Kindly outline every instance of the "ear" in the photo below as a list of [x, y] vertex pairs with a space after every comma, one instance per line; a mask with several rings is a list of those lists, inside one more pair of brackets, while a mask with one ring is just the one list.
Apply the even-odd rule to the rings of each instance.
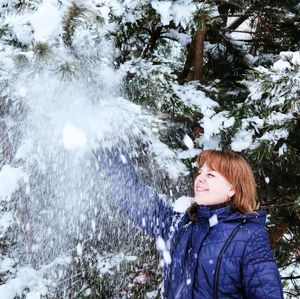
[[236, 192], [235, 191], [232, 185], [230, 185], [230, 189], [229, 187], [227, 194], [229, 198], [230, 198], [235, 195]]

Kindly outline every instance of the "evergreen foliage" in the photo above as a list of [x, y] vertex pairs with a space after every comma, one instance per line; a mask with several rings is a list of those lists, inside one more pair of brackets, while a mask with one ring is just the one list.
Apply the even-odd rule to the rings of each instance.
[[[45, 40], [35, 40], [32, 24], [23, 15], [37, 11], [43, 1], [25, 0], [1, 1], [0, 10], [0, 55], [3, 59], [0, 63], [0, 167], [13, 163], [17, 166], [23, 161], [13, 159], [19, 145], [12, 133], [16, 122], [24, 117], [26, 111], [18, 87], [17, 78], [29, 67], [39, 72], [44, 68], [60, 77], [65, 85], [80, 78], [101, 88], [102, 81], [101, 64], [114, 56], [114, 67], [124, 75], [124, 93], [129, 100], [156, 117], [157, 121], [157, 137], [163, 151], [172, 152], [174, 159], [164, 157], [154, 163], [151, 159], [160, 155], [151, 146], [158, 140], [141, 140], [140, 151], [136, 162], [143, 168], [152, 163], [161, 169], [158, 175], [140, 172], [147, 182], [163, 194], [173, 194], [172, 200], [180, 195], [191, 195], [191, 183], [195, 167], [195, 156], [202, 148], [212, 146], [239, 151], [251, 162], [256, 174], [260, 205], [269, 211], [268, 224], [271, 244], [281, 271], [282, 280], [287, 299], [300, 297], [299, 271], [300, 253], [300, 185], [300, 66], [299, 37], [300, 7], [297, 0], [283, 1], [191, 1], [117, 0], [57, 1], [56, 5], [62, 12], [60, 16], [61, 32]], [[98, 220], [105, 228], [101, 240], [97, 239], [97, 231], [90, 239], [84, 240], [85, 245], [81, 254], [70, 251], [67, 264], [57, 261], [52, 265], [54, 276], [49, 278], [57, 287], [47, 284], [48, 292], [41, 295], [45, 298], [139, 298], [160, 298], [162, 273], [154, 244], [131, 225], [129, 230], [132, 238], [126, 237], [126, 217], [118, 214], [119, 221], [111, 231], [109, 220], [99, 213]], [[26, 215], [24, 190], [15, 194], [10, 204], [0, 199], [0, 219], [18, 207], [17, 219], [6, 231], [0, 232], [1, 259], [11, 258], [12, 270], [0, 272], [0, 285], [19, 275], [18, 260], [10, 256], [16, 241], [16, 232], [25, 233], [22, 221]], [[190, 175], [175, 180], [167, 166], [183, 162]], [[187, 134], [193, 141], [195, 147], [191, 150], [183, 140]], [[104, 47], [102, 41], [115, 45], [114, 54], [111, 46]], [[30, 287], [24, 286], [23, 296], [30, 291]], [[121, 235], [124, 244], [120, 244], [116, 231]], [[125, 259], [132, 255], [138, 256], [136, 260]], [[26, 34], [20, 34], [20, 25]], [[8, 17], [14, 15], [18, 20]], [[145, 132], [149, 129], [145, 123]]]

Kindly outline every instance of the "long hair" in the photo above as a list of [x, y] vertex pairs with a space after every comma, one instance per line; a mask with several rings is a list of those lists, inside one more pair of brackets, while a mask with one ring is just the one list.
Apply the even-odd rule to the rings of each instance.
[[231, 151], [209, 150], [205, 150], [197, 157], [198, 168], [200, 168], [205, 164], [211, 169], [220, 173], [233, 187], [235, 193], [229, 202], [232, 209], [238, 209], [242, 213], [249, 213], [253, 212], [258, 208], [257, 199], [256, 185], [254, 175], [252, 170], [248, 162], [241, 156]]

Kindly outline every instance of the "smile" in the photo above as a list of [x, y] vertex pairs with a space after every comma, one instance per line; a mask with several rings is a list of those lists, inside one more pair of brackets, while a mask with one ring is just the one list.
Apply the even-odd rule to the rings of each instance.
[[201, 187], [196, 187], [196, 191], [199, 192], [205, 192], [209, 191], [209, 189]]

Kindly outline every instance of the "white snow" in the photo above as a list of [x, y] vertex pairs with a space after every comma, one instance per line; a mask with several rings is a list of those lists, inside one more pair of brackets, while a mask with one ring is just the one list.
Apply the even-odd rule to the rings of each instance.
[[285, 71], [290, 70], [300, 65], [300, 51], [293, 52], [291, 51], [282, 51], [284, 52], [280, 52], [280, 59], [274, 63], [272, 69], [279, 72], [281, 71]]
[[263, 97], [262, 96], [263, 93], [260, 88], [260, 84], [259, 84], [256, 82], [250, 82], [253, 84], [249, 85], [248, 84], [248, 88], [250, 92], [250, 96], [253, 101], [258, 100], [259, 100]]
[[[280, 269], [280, 276], [283, 277], [292, 277], [290, 276], [296, 277], [300, 275], [300, 268], [298, 263], [293, 263], [282, 269]], [[285, 287], [285, 290], [289, 290], [289, 289], [293, 290], [294, 289], [294, 285], [291, 283], [289, 283], [288, 286]], [[297, 257], [293, 256], [295, 257], [291, 257], [291, 259], [295, 259]], [[296, 299], [296, 297], [291, 297], [294, 298]]]
[[158, 292], [158, 290], [153, 290], [155, 291], [147, 292], [146, 295], [146, 299], [152, 299], [157, 298]]
[[162, 143], [159, 139], [159, 138], [154, 137], [156, 138], [152, 138], [151, 143], [149, 146], [150, 150], [154, 153], [155, 153], [155, 159], [158, 165], [168, 173], [169, 177], [173, 180], [177, 180], [179, 176], [183, 175], [184, 176], [188, 174], [188, 171], [185, 165], [185, 164], [180, 161], [175, 159], [176, 155], [175, 151], [171, 150], [166, 144]]
[[194, 148], [194, 144], [192, 139], [191, 138], [191, 137], [186, 134], [185, 135], [183, 139], [184, 144], [189, 148], [187, 149], [192, 149]]
[[291, 60], [291, 63], [295, 66], [300, 66], [300, 51], [295, 51], [297, 52], [293, 52], [293, 56]]
[[173, 210], [176, 212], [182, 213], [186, 212], [186, 211], [191, 205], [194, 201], [195, 200], [191, 197], [184, 196], [180, 197], [173, 203]]
[[1, 215], [0, 220], [0, 238], [2, 238], [7, 230], [12, 224], [14, 219], [12, 212], [8, 211], [10, 212], [5, 212]]
[[[229, 36], [234, 40], [251, 40], [253, 35], [247, 32], [251, 32], [255, 33], [256, 29], [251, 27], [252, 20], [248, 19], [246, 19], [240, 26], [236, 28], [236, 31], [239, 31], [239, 32], [232, 32]], [[229, 17], [227, 22], [227, 26], [229, 26], [240, 17]], [[243, 43], [240, 44], [243, 45], [245, 48], [245, 44]], [[240, 31], [243, 31], [245, 32], [240, 32]], [[250, 56], [246, 57], [249, 58], [249, 57]]]
[[280, 139], [287, 139], [288, 135], [289, 135], [289, 131], [288, 130], [284, 128], [279, 128], [281, 129], [275, 129], [271, 131], [269, 131], [263, 134], [263, 135], [260, 139], [274, 142], [279, 140]]
[[12, 271], [13, 266], [17, 263], [16, 262], [14, 259], [6, 257], [2, 260], [0, 260], [0, 274], [4, 273], [8, 271]]
[[63, 129], [62, 136], [62, 140], [64, 148], [69, 151], [73, 151], [79, 149], [84, 149], [87, 145], [87, 138], [84, 131], [76, 126], [70, 123], [67, 123]]
[[204, 115], [204, 116], [201, 121], [201, 124], [204, 130], [204, 137], [207, 141], [208, 140], [214, 135], [218, 134], [223, 129], [225, 129], [233, 125], [235, 121], [234, 117], [229, 117], [228, 113], [226, 111], [222, 111], [213, 115], [209, 115], [209, 116]]
[[214, 108], [220, 106], [216, 102], [207, 97], [203, 91], [197, 89], [193, 82], [188, 84], [182, 85], [176, 84], [172, 84], [172, 87], [175, 93], [183, 103], [185, 103], [187, 106], [200, 108], [202, 113], [208, 116], [211, 116], [214, 112]]
[[292, 117], [291, 113], [285, 113], [277, 112], [273, 111], [268, 117], [266, 120], [268, 123], [273, 125], [276, 124], [282, 124], [287, 121], [291, 119], [293, 116]]
[[[174, 29], [171, 29], [162, 35], [165, 37], [168, 37], [177, 40], [180, 45], [184, 47], [191, 43], [192, 39], [193, 38], [189, 35], [184, 33], [181, 33]], [[175, 53], [172, 53], [172, 57], [173, 55]]]
[[126, 157], [122, 154], [121, 153], [120, 157], [123, 164], [126, 164], [127, 162], [127, 161]]
[[17, 295], [22, 297], [22, 293], [25, 288], [29, 288], [29, 291], [26, 298], [40, 298], [36, 296], [46, 295], [47, 293], [46, 280], [42, 279], [39, 273], [31, 267], [22, 267], [18, 272], [16, 277], [7, 281], [5, 285], [0, 285], [0, 290], [1, 298], [10, 299], [14, 299]]
[[168, 25], [172, 20], [176, 26], [181, 25], [184, 29], [189, 24], [194, 14], [198, 10], [205, 10], [209, 15], [214, 16], [218, 15], [217, 10], [213, 7], [203, 3], [199, 4], [194, 3], [192, 0], [188, 0], [178, 3], [171, 1], [151, 1], [152, 6], [160, 16], [161, 22], [164, 25]]
[[22, 169], [18, 168], [11, 167], [10, 165], [4, 165], [1, 170], [0, 173], [0, 201], [3, 200], [9, 201], [12, 194], [17, 190], [19, 186], [19, 182], [23, 180], [23, 181], [27, 181], [28, 179], [27, 175], [24, 173]]
[[287, 145], [285, 142], [278, 150], [278, 152], [279, 156], [280, 156], [284, 155], [287, 150]]
[[143, 216], [142, 221], [142, 226], [145, 227], [146, 227], [146, 220]]
[[166, 248], [166, 244], [164, 240], [163, 241], [162, 237], [159, 236], [156, 241], [156, 245], [158, 250], [165, 250]]
[[248, 148], [253, 144], [253, 141], [251, 132], [244, 130], [245, 131], [240, 131], [233, 139], [232, 144], [231, 142], [231, 147], [233, 151], [237, 151], [238, 152]]
[[[11, 94], [17, 98], [21, 97], [21, 103], [28, 106], [29, 118], [40, 117], [41, 121], [35, 127], [30, 123], [25, 123], [29, 128], [25, 133], [24, 138], [16, 143], [19, 147], [14, 157], [14, 163], [27, 164], [29, 155], [36, 154], [40, 172], [45, 175], [50, 167], [43, 159], [45, 151], [40, 149], [45, 145], [54, 156], [56, 147], [62, 148], [70, 152], [63, 151], [63, 158], [73, 156], [73, 151], [86, 150], [94, 135], [97, 141], [114, 134], [121, 136], [129, 131], [140, 137], [147, 145], [150, 141], [149, 149], [155, 156], [156, 164], [167, 173], [171, 179], [177, 180], [180, 176], [190, 174], [181, 159], [193, 158], [199, 153], [194, 144], [209, 148], [219, 147], [218, 133], [234, 125], [234, 118], [226, 111], [215, 113], [218, 103], [207, 97], [201, 86], [194, 82], [185, 85], [173, 84], [172, 89], [182, 103], [204, 115], [201, 124], [204, 129], [204, 135], [194, 141], [186, 134], [182, 140], [189, 150], [172, 149], [159, 140], [158, 135], [162, 126], [156, 118], [144, 113], [140, 107], [116, 95], [123, 76], [127, 71], [134, 73], [134, 66], [129, 64], [128, 69], [117, 72], [111, 66], [114, 61], [111, 43], [101, 44], [105, 36], [101, 30], [86, 20], [75, 29], [72, 41], [75, 53], [87, 57], [79, 63], [76, 59], [68, 59], [71, 55], [61, 40], [62, 18], [66, 10], [60, 8], [72, 1], [43, 0], [45, 1], [28, 1], [36, 4], [37, 10], [24, 10], [14, 14], [5, 15], [6, 8], [2, 6], [3, 25], [8, 24], [13, 38], [28, 46], [28, 50], [21, 50], [4, 44], [0, 44], [1, 80], [17, 81], [17, 85]], [[197, 3], [191, 0], [179, 1], [98, 0], [86, 1], [77, 2], [92, 8], [93, 4], [98, 4], [96, 9], [104, 19], [107, 26], [117, 26], [109, 23], [111, 15], [123, 19], [123, 26], [125, 21], [134, 23], [143, 17], [140, 7], [150, 3], [160, 16], [162, 24], [174, 23], [186, 28], [197, 9], [209, 10], [207, 3]], [[47, 293], [46, 287], [49, 282], [42, 278], [42, 274], [52, 267], [57, 261], [44, 266], [38, 271], [28, 267], [17, 270], [15, 259], [0, 257], [0, 274], [10, 271], [11, 277], [0, 288], [0, 298], [7, 299], [20, 297], [25, 289], [26, 299], [39, 299]], [[253, 133], [265, 124], [283, 125], [293, 117], [292, 111], [288, 113], [274, 112], [264, 120], [251, 118], [244, 119], [241, 130], [233, 139], [232, 148], [238, 151], [253, 147]], [[291, 73], [300, 63], [300, 52], [280, 52], [280, 59], [270, 68], [257, 67], [261, 74], [270, 76], [272, 84], [281, 79], [281, 74], [287, 75], [291, 74], [289, 81], [296, 83], [288, 86], [289, 95], [298, 94], [299, 74]], [[28, 72], [17, 76], [13, 57], [17, 54], [23, 54], [31, 63], [35, 56], [31, 48], [38, 41], [47, 42], [55, 54], [44, 74], [39, 63], [28, 66]], [[0, 172], [0, 201], [9, 201], [22, 182], [27, 183], [28, 177], [25, 170], [8, 165], [4, 165]], [[100, 274], [112, 274], [122, 261], [135, 261], [137, 256], [128, 256], [122, 253], [97, 257], [97, 264]], [[58, 81], [52, 77], [62, 63], [69, 62], [78, 77], [82, 76], [90, 85], [90, 89], [86, 91], [81, 79], [60, 88]], [[156, 66], [147, 62], [137, 61], [136, 68], [141, 76], [148, 77], [160, 71], [159, 79], [165, 83], [169, 80], [162, 75], [171, 73], [172, 69], [167, 66]], [[170, 62], [176, 52], [178, 56], [182, 55], [181, 48], [191, 42], [191, 36], [171, 29], [164, 35], [178, 40], [170, 55]], [[0, 225], [0, 239], [6, 233], [13, 223], [15, 214], [11, 211], [1, 212]], [[272, 90], [266, 102], [270, 106], [284, 103], [287, 99], [280, 86], [277, 90]], [[278, 129], [264, 134], [261, 140], [275, 142], [279, 139], [288, 137], [288, 130]], [[174, 211], [182, 213], [194, 202], [192, 198], [182, 196], [173, 205]], [[261, 101], [262, 93], [259, 81], [251, 82], [249, 86], [251, 101]], [[166, 264], [172, 260], [167, 244], [161, 239], [156, 242]], [[86, 222], [89, 230], [96, 232], [96, 221], [83, 213], [77, 215], [82, 224]], [[89, 65], [87, 61], [94, 55], [100, 55], [98, 60], [106, 63], [100, 67], [96, 64]], [[83, 255], [83, 242], [73, 246], [79, 257]], [[79, 202], [88, 190], [82, 188], [74, 201]], [[0, 8], [2, 3], [12, 7], [19, 1], [15, 0], [0, 1]], [[288, 149], [286, 142], [278, 150], [279, 155], [284, 155]], [[34, 187], [27, 184], [25, 188], [26, 194], [34, 193]], [[51, 164], [57, 172], [66, 165], [55, 164], [52, 160]], [[245, 59], [250, 63], [254, 63], [257, 58], [246, 54]], [[218, 220], [215, 214], [210, 220], [210, 226], [216, 225]], [[42, 137], [38, 140], [26, 135], [28, 132]], [[34, 244], [31, 249], [37, 253], [40, 245]], [[250, 29], [245, 21], [239, 29]], [[72, 196], [66, 196], [65, 201], [71, 205]], [[72, 263], [70, 258], [62, 260], [61, 264]], [[55, 230], [49, 227], [47, 234], [54, 235]], [[29, 73], [36, 68], [40, 69], [32, 77]], [[218, 12], [212, 9], [209, 14], [217, 17]], [[208, 52], [213, 46], [206, 42], [205, 47]], [[235, 42], [236, 46], [244, 48], [245, 43]], [[146, 296], [156, 296], [157, 291], [153, 291]], [[27, 223], [25, 230], [29, 231], [33, 228]], [[110, 103], [96, 106], [97, 101]], [[238, 36], [233, 33], [229, 37], [235, 40]], [[72, 190], [59, 185], [57, 189]], [[126, 164], [126, 158], [121, 154], [122, 161]], [[270, 182], [270, 177], [265, 177], [266, 184]], [[91, 290], [87, 289], [85, 295], [89, 295]], [[53, 105], [55, 101], [59, 102], [58, 106]], [[83, 74], [79, 69], [84, 66]], [[242, 38], [251, 38], [245, 34]], [[140, 62], [143, 66], [138, 70]], [[91, 106], [89, 101], [95, 101]], [[56, 112], [57, 107], [62, 110]], [[58, 160], [63, 161], [58, 155]], [[153, 127], [154, 121], [157, 127]]]
[[126, 256], [126, 258], [124, 258], [128, 261], [135, 261], [139, 258], [136, 256]]
[[95, 220], [91, 220], [91, 227], [93, 232], [96, 232], [96, 224]]
[[160, 250], [162, 254], [163, 260], [166, 264], [170, 264], [171, 262], [171, 256], [169, 251], [164, 240], [159, 236], [156, 241], [156, 245], [158, 250]]
[[22, 97], [25, 97], [27, 95], [27, 91], [28, 92], [26, 87], [24, 86], [20, 86], [17, 91], [17, 94]]
[[26, 157], [31, 152], [33, 148], [33, 144], [31, 140], [24, 140], [23, 142], [18, 149], [15, 155], [15, 157], [18, 161], [18, 159], [22, 159]]
[[177, 151], [177, 157], [180, 159], [191, 159], [198, 155], [199, 154], [201, 150], [199, 149], [192, 148], [184, 151], [180, 150]]
[[171, 19], [172, 13], [171, 9], [172, 5], [171, 1], [152, 1], [151, 4], [152, 6], [157, 12], [160, 16], [161, 23], [164, 25], [168, 25], [170, 23]]
[[33, 29], [26, 15], [20, 15], [18, 16], [12, 16], [9, 18], [7, 18], [7, 22], [12, 29], [18, 41], [24, 44], [29, 46], [32, 42], [33, 40]]
[[78, 256], [82, 256], [83, 248], [82, 249], [82, 244], [80, 242], [77, 244], [76, 251]]
[[184, 8], [182, 4], [183, 3], [177, 3], [173, 1], [172, 13], [174, 22], [177, 27], [179, 24], [183, 26], [183, 28], [186, 28], [197, 9], [197, 5], [192, 1], [186, 0], [185, 3]]
[[212, 227], [218, 224], [218, 218], [216, 214], [212, 215], [209, 219], [209, 223], [210, 227]]
[[128, 261], [134, 261], [134, 260], [133, 256], [126, 256], [123, 252], [119, 252], [119, 253], [100, 255], [99, 253], [97, 256], [97, 267], [101, 275], [106, 274], [110, 274], [110, 275], [114, 274], [114, 269], [118, 268], [121, 263], [127, 260]]
[[58, 36], [61, 32], [61, 27], [59, 22], [56, 21], [60, 19], [61, 11], [60, 13], [58, 8], [57, 1], [53, 0], [44, 0], [35, 12], [30, 16], [30, 21], [33, 27], [33, 33], [35, 41], [46, 41], [50, 37]]
[[171, 255], [169, 251], [170, 250], [165, 250], [161, 253], [163, 254], [163, 259], [166, 264], [171, 264]]
[[287, 61], [281, 60], [279, 60], [273, 64], [273, 69], [276, 71], [280, 71], [284, 70], [291, 69], [291, 64]]

